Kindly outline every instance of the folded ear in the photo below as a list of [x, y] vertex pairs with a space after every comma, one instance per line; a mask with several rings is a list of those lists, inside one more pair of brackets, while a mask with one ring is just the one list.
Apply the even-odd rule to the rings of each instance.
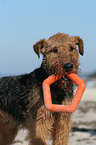
[[84, 53], [83, 40], [78, 36], [74, 36], [73, 39], [74, 37], [74, 41], [77, 46], [78, 44], [79, 52], [82, 56]]
[[37, 42], [37, 43], [33, 45], [33, 48], [35, 52], [38, 56], [40, 59], [40, 51], [43, 55], [44, 51], [43, 48], [45, 47], [47, 43], [45, 39], [43, 39]]

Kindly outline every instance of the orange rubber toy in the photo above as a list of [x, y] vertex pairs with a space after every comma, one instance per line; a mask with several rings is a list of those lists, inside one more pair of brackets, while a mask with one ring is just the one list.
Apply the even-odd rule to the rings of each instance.
[[50, 85], [59, 79], [63, 76], [64, 76], [64, 74], [62, 75], [57, 75], [59, 76], [52, 75], [48, 77], [48, 78], [44, 80], [42, 85], [43, 89], [44, 100], [45, 106], [49, 111], [56, 112], [66, 113], [70, 113], [74, 112], [77, 108], [83, 94], [86, 87], [86, 86], [83, 80], [81, 79], [80, 78], [80, 77], [73, 73], [68, 74], [67, 75], [78, 87], [78, 88], [73, 98], [71, 105], [62, 105], [52, 104], [50, 89]]

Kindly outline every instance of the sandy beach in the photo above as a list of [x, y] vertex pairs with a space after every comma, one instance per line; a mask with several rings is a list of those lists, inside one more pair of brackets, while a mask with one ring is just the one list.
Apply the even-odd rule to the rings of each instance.
[[88, 88], [86, 89], [81, 101], [79, 105], [77, 110], [73, 113], [72, 124], [72, 130], [70, 134], [69, 145], [95, 145], [96, 143], [96, 87], [92, 88]]
[[[95, 145], [96, 143], [96, 87], [92, 88], [86, 88], [85, 92], [79, 105], [77, 109], [73, 114], [72, 121], [72, 130], [70, 134], [69, 143], [69, 145]], [[11, 145], [28, 145], [27, 136], [28, 131], [26, 130], [20, 130], [17, 135], [14, 141], [14, 144]], [[47, 142], [48, 145], [51, 145], [52, 143], [51, 139], [50, 141]]]

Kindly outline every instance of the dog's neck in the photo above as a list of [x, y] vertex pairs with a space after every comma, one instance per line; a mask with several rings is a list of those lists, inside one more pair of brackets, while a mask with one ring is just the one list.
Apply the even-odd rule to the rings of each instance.
[[[36, 78], [37, 79], [39, 83], [43, 83], [44, 80], [50, 76], [46, 71], [43, 66], [42, 64], [41, 67], [35, 70], [35, 74]], [[62, 89], [65, 89], [66, 91], [66, 86], [67, 88], [69, 83], [72, 87], [73, 85], [71, 84], [73, 84], [71, 80], [69, 78], [68, 80], [68, 76], [65, 81], [63, 78], [62, 78], [55, 83], [53, 84], [56, 86]]]
[[38, 82], [42, 83], [49, 75], [50, 74], [46, 73], [46, 71], [44, 69], [42, 65], [41, 66], [41, 67], [36, 69], [35, 72], [36, 80], [37, 78]]
[[[73, 94], [73, 85], [72, 81], [70, 81], [63, 83], [65, 82], [61, 79], [51, 85], [50, 90], [51, 88], [51, 93], [52, 93], [54, 97], [55, 95], [55, 100], [53, 96], [53, 102], [56, 103], [56, 102], [60, 103], [62, 102], [63, 99], [64, 101], [64, 97], [65, 99], [67, 95], [67, 98], [70, 98], [74, 95], [70, 96], [70, 94]], [[49, 77], [49, 74], [45, 72], [47, 71], [42, 67], [42, 66], [41, 64], [41, 67], [35, 70], [35, 78], [37, 79], [38, 85], [42, 86], [43, 81], [47, 78]], [[58, 97], [62, 99], [59, 99], [59, 102], [58, 101]], [[58, 96], [57, 98], [56, 100], [56, 96]], [[55, 91], [56, 94], [54, 94]], [[65, 87], [66, 85], [66, 89]], [[70, 90], [69, 88], [70, 86]]]

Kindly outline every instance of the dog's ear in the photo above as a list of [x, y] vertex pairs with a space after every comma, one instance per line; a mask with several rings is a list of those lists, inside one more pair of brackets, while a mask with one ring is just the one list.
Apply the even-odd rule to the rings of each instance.
[[43, 55], [44, 54], [44, 50], [43, 49], [46, 45], [47, 43], [45, 39], [43, 39], [37, 42], [37, 43], [33, 45], [33, 48], [35, 52], [38, 56], [40, 59], [40, 51]]
[[73, 38], [76, 45], [78, 45], [79, 51], [79, 52], [82, 56], [84, 53], [83, 40], [78, 36], [74, 36]]

